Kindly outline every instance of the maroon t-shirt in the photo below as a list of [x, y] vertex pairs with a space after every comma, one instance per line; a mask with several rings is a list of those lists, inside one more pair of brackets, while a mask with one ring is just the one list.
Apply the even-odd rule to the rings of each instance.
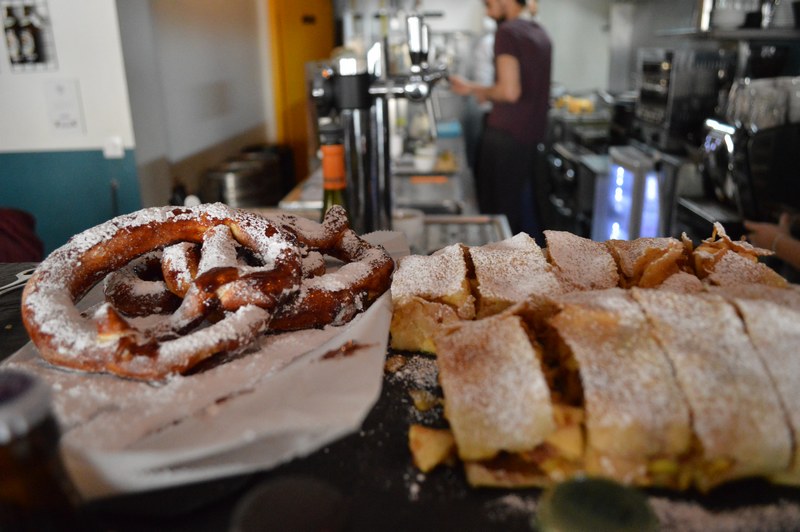
[[495, 57], [505, 54], [514, 56], [519, 61], [520, 71], [521, 95], [516, 103], [502, 103], [494, 102], [486, 124], [490, 127], [507, 132], [522, 143], [535, 144], [544, 140], [546, 135], [551, 76], [552, 44], [545, 30], [536, 22], [517, 18], [501, 23], [496, 31], [494, 49]]

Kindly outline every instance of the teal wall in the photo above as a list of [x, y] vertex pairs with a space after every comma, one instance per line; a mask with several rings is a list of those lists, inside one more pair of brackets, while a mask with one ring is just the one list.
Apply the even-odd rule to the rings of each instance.
[[[34, 215], [37, 221], [37, 233], [45, 245], [45, 253], [49, 253], [66, 242], [69, 237], [109, 219], [115, 215], [131, 212], [141, 208], [141, 202], [133, 150], [127, 150], [123, 159], [105, 159], [101, 150], [87, 151], [32, 152], [18, 153], [0, 153], [0, 206], [22, 209]], [[115, 180], [118, 184], [116, 213], [114, 212], [111, 185]]]

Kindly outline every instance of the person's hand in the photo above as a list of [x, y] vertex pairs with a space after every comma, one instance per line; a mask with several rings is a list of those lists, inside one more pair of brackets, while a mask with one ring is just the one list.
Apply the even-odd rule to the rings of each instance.
[[450, 75], [448, 79], [450, 86], [451, 91], [459, 95], [465, 96], [470, 94], [472, 89], [472, 84], [468, 81], [462, 77], [458, 75]]
[[458, 95], [467, 96], [472, 95], [480, 105], [489, 100], [488, 93], [489, 88], [485, 87], [473, 82], [469, 81], [462, 77], [457, 75], [451, 75], [448, 79], [450, 83], [451, 91]]
[[783, 213], [780, 217], [778, 224], [756, 222], [745, 220], [744, 225], [748, 232], [747, 237], [752, 244], [757, 247], [774, 251], [779, 238], [790, 235], [791, 217], [788, 213]]

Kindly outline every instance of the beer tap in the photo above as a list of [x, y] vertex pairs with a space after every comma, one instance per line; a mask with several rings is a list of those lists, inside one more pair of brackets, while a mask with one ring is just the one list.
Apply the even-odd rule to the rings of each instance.
[[434, 83], [446, 76], [446, 67], [441, 67], [434, 69], [428, 65], [429, 39], [429, 30], [427, 25], [423, 23], [422, 17], [418, 15], [410, 15], [407, 20], [409, 53], [411, 61], [410, 72], [405, 84], [403, 94], [408, 99], [414, 101], [428, 100]]
[[431, 68], [428, 62], [428, 29], [421, 15], [412, 14], [407, 17], [407, 35], [411, 66], [407, 75], [390, 76], [388, 72], [388, 47], [385, 40], [377, 42], [368, 50], [366, 72], [354, 67], [353, 60], [339, 58], [337, 68], [324, 67], [314, 81], [312, 95], [321, 114], [336, 111], [343, 130], [348, 181], [346, 199], [354, 229], [360, 233], [391, 228], [392, 200], [389, 104], [390, 98], [403, 98], [417, 102], [425, 102], [431, 126], [435, 133], [435, 123], [430, 98], [434, 84], [448, 75], [445, 67]]
[[418, 102], [424, 101], [430, 127], [430, 135], [432, 139], [437, 139], [437, 134], [435, 115], [433, 105], [432, 90], [435, 83], [447, 76], [446, 68], [442, 66], [438, 68], [431, 68], [428, 63], [429, 41], [429, 29], [420, 16], [411, 16], [408, 20], [408, 31], [409, 53], [411, 61], [410, 72], [404, 88], [404, 95], [408, 100]]

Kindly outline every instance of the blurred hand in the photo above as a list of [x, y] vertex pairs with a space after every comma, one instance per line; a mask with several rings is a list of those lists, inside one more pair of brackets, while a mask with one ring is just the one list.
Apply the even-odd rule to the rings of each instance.
[[748, 232], [747, 238], [754, 246], [769, 250], [772, 250], [776, 239], [779, 235], [790, 235], [791, 217], [788, 213], [782, 213], [777, 224], [748, 221], [744, 220], [744, 226]]
[[451, 75], [448, 79], [450, 83], [450, 87], [452, 92], [459, 95], [465, 96], [470, 94], [472, 89], [472, 85], [469, 81], [462, 77], [458, 75]]

